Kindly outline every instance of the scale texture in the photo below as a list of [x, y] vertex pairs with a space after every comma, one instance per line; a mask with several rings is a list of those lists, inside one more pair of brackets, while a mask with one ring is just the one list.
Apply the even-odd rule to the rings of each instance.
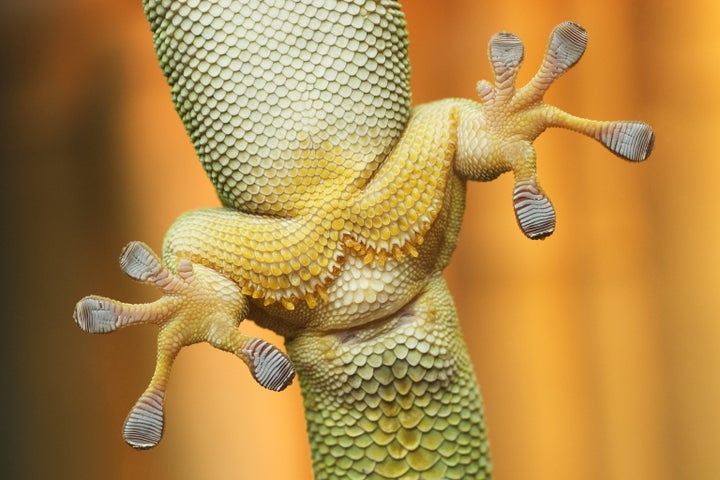
[[360, 189], [393, 147], [406, 125], [410, 113], [409, 70], [404, 18], [397, 2], [256, 0], [252, 1], [191, 0], [169, 2], [148, 0], [144, 6], [153, 31], [158, 58], [172, 88], [173, 99], [205, 168], [225, 205], [248, 213], [292, 216], [315, 210], [321, 202], [352, 187]]
[[[131, 242], [120, 255], [121, 269], [133, 279], [156, 286], [163, 296], [150, 304], [132, 304], [94, 295], [77, 303], [74, 319], [85, 332], [107, 333], [133, 324], [159, 324], [157, 365], [153, 377], [128, 416], [122, 433], [134, 448], [152, 448], [161, 440], [165, 423], [165, 390], [174, 358], [183, 346], [204, 341], [238, 356], [261, 386], [278, 392], [289, 385], [297, 372], [303, 393], [316, 478], [439, 479], [490, 478], [492, 471], [481, 397], [451, 297], [441, 273], [450, 260], [462, 221], [467, 180], [489, 181], [506, 172], [513, 172], [512, 206], [521, 231], [531, 239], [545, 238], [555, 230], [555, 209], [538, 182], [533, 142], [547, 127], [564, 127], [594, 138], [618, 156], [633, 161], [645, 160], [653, 146], [653, 132], [645, 123], [593, 121], [575, 117], [542, 102], [548, 87], [579, 60], [588, 41], [584, 28], [567, 21], [552, 31], [543, 62], [532, 81], [518, 89], [514, 82], [523, 59], [523, 45], [515, 34], [499, 33], [490, 40], [488, 54], [495, 82], [478, 82], [479, 102], [453, 98], [410, 108], [406, 21], [398, 2], [386, 0], [144, 0], [144, 8], [153, 33], [156, 52], [175, 106], [224, 207], [191, 211], [179, 217], [167, 233], [160, 257], [142, 242]], [[243, 334], [237, 326], [248, 318], [285, 336], [288, 355], [263, 340]]]

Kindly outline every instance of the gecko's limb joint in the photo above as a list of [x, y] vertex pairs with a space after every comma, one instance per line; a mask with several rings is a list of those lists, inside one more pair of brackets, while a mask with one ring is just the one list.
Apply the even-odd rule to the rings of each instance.
[[615, 154], [630, 161], [641, 161], [646, 159], [652, 150], [654, 137], [652, 129], [645, 123], [633, 121], [597, 121], [576, 117], [543, 102], [544, 95], [554, 81], [576, 64], [584, 52], [587, 44], [587, 32], [580, 26], [569, 21], [557, 26], [551, 34], [542, 64], [533, 78], [523, 87], [516, 90], [515, 81], [525, 53], [520, 39], [512, 33], [498, 33], [490, 40], [488, 53], [494, 76], [494, 85], [484, 80], [478, 83], [477, 90], [485, 109], [487, 131], [493, 138], [493, 155], [500, 157], [499, 161], [513, 171], [515, 178], [513, 201], [516, 217], [521, 229], [529, 238], [540, 239], [552, 234], [555, 228], [555, 210], [537, 180], [535, 151], [531, 144], [547, 127], [562, 127], [581, 133], [597, 140]]
[[276, 391], [284, 390], [292, 381], [295, 371], [286, 355], [267, 342], [241, 333], [237, 327], [247, 313], [247, 301], [236, 284], [218, 273], [201, 265], [193, 264], [188, 260], [179, 260], [174, 274], [165, 268], [149, 247], [140, 242], [132, 242], [125, 247], [120, 258], [121, 269], [129, 276], [138, 281], [154, 285], [165, 295], [158, 300], [148, 304], [128, 304], [97, 296], [86, 297], [76, 304], [74, 319], [80, 328], [91, 333], [108, 333], [130, 325], [151, 323], [159, 325], [157, 358], [155, 371], [147, 388], [128, 415], [123, 430], [124, 439], [133, 447], [142, 449], [153, 447], [161, 440], [164, 424], [163, 405], [166, 385], [173, 361], [182, 347], [205, 341], [220, 349], [234, 354], [246, 363], [255, 379], [264, 387]]

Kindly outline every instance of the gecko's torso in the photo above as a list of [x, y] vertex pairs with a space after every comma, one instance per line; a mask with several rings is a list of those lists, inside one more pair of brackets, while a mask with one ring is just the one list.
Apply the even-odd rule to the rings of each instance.
[[[240, 285], [245, 293], [268, 304], [278, 302], [290, 309], [302, 304], [313, 307], [327, 298], [346, 262], [374, 263], [382, 270], [391, 270], [402, 262], [405, 257], [416, 257], [430, 228], [434, 225], [446, 203], [447, 187], [451, 177], [459, 107], [468, 107], [469, 101], [451, 100], [416, 108], [398, 145], [361, 188], [344, 190], [316, 204], [314, 209], [301, 215], [286, 218], [273, 216], [247, 214], [228, 209], [215, 209], [190, 212], [179, 218], [166, 237], [165, 252], [171, 252], [172, 257], [188, 258], [224, 272]], [[232, 242], [223, 242], [222, 238], [233, 238]], [[385, 262], [395, 260], [386, 269]]]
[[312, 212], [332, 198], [354, 194], [372, 176], [406, 126], [410, 111], [409, 74], [405, 20], [397, 1], [345, 1], [251, 0], [235, 1], [187, 0], [173, 1], [145, 0], [145, 10], [153, 30], [155, 47], [178, 112], [184, 122], [200, 158], [224, 205], [246, 213], [292, 217]]

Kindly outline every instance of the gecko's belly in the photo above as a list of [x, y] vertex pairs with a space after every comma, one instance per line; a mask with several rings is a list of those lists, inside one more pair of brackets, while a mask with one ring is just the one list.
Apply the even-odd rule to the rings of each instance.
[[406, 257], [401, 260], [389, 259], [382, 266], [376, 261], [366, 264], [361, 257], [349, 256], [338, 278], [328, 290], [329, 301], [320, 305], [311, 314], [310, 327], [318, 323], [325, 329], [349, 328], [368, 323], [387, 316], [399, 310], [414, 298], [428, 282], [428, 271], [424, 268], [422, 259]]
[[312, 308], [304, 304], [299, 305], [293, 310], [287, 310], [278, 304], [259, 308], [271, 317], [287, 325], [294, 325], [299, 328], [323, 331], [329, 331], [352, 328], [370, 323], [389, 316], [405, 306], [422, 291], [429, 279], [429, 272], [433, 270], [434, 261], [421, 250], [418, 258], [406, 256], [401, 260], [387, 259], [382, 266], [376, 260], [366, 264], [362, 257], [351, 255], [347, 256], [337, 277], [327, 288], [327, 300]]
[[255, 313], [265, 318], [250, 317], [257, 322], [282, 334], [292, 336], [300, 330], [309, 329], [317, 331], [334, 331], [353, 328], [385, 318], [399, 311], [424, 290], [433, 274], [441, 272], [447, 264], [450, 254], [454, 248], [464, 205], [464, 184], [453, 176], [447, 190], [443, 208], [424, 237], [424, 242], [417, 246], [416, 256], [405, 254], [399, 260], [389, 255], [384, 262], [378, 261], [378, 256], [369, 263], [365, 263], [365, 257], [346, 251], [336, 277], [326, 286], [327, 300], [319, 302], [313, 309], [299, 302], [292, 311], [277, 303], [264, 307], [259, 299], [254, 303]]

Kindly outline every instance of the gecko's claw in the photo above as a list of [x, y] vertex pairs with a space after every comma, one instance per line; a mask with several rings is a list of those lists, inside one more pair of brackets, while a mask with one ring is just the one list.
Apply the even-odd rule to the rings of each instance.
[[140, 242], [132, 242], [125, 247], [120, 258], [121, 269], [134, 280], [155, 285], [165, 296], [150, 304], [128, 304], [97, 296], [89, 296], [78, 302], [73, 317], [80, 328], [91, 333], [108, 333], [129, 325], [151, 323], [160, 325], [156, 366], [150, 383], [127, 417], [122, 434], [129, 445], [141, 449], [153, 447], [160, 441], [164, 426], [164, 406], [165, 389], [173, 361], [182, 347], [204, 341], [220, 349], [234, 354], [244, 361], [257, 381], [266, 388], [277, 391], [285, 389], [292, 381], [295, 371], [288, 357], [275, 347], [263, 340], [245, 335], [238, 330], [239, 323], [247, 315], [247, 300], [235, 283], [213, 270], [186, 260], [180, 260], [174, 273], [167, 270], [149, 247]]
[[597, 140], [615, 154], [627, 160], [642, 161], [648, 157], [653, 147], [654, 135], [651, 127], [641, 122], [627, 121], [596, 121], [576, 117], [543, 102], [543, 97], [553, 82], [577, 63], [583, 54], [587, 45], [587, 32], [580, 26], [570, 21], [557, 26], [551, 34], [541, 66], [535, 76], [522, 88], [516, 89], [515, 81], [523, 58], [523, 47], [519, 37], [510, 33], [497, 33], [489, 42], [488, 53], [494, 76], [494, 85], [486, 81], [479, 81], [477, 90], [485, 109], [486, 127], [493, 138], [494, 150], [493, 155], [499, 158], [498, 162], [514, 172], [515, 184], [513, 195], [514, 210], [520, 227], [529, 238], [536, 239], [544, 238], [553, 233], [555, 226], [555, 213], [551, 203], [537, 181], [535, 153], [531, 143], [548, 127], [562, 127], [581, 133]]

